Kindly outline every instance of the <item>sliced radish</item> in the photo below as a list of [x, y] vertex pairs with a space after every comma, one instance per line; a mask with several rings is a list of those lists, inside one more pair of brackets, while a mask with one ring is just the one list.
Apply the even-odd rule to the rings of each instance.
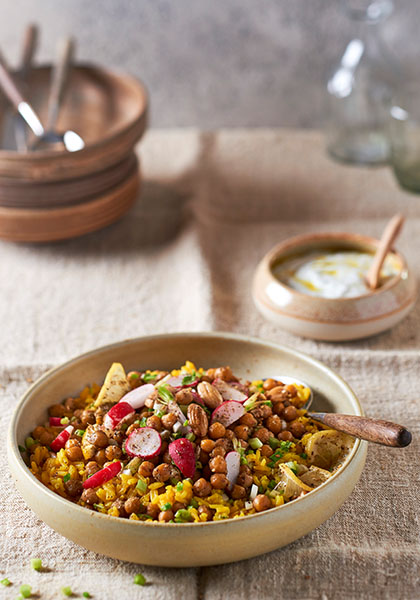
[[240, 454], [236, 451], [230, 451], [225, 457], [227, 468], [227, 479], [229, 480], [229, 484], [228, 489], [231, 490], [235, 484], [239, 474], [240, 466]]
[[148, 427], [142, 427], [133, 430], [125, 442], [125, 451], [131, 456], [146, 458], [151, 458], [159, 454], [162, 444], [161, 438], [159, 434], [155, 429]]
[[243, 404], [237, 401], [230, 400], [224, 402], [215, 409], [212, 414], [211, 422], [213, 423], [217, 421], [227, 427], [242, 417], [246, 412]]
[[49, 417], [49, 424], [51, 427], [56, 426], [61, 426], [61, 417]]
[[175, 402], [169, 402], [168, 407], [168, 412], [175, 414], [177, 418], [177, 422], [172, 429], [176, 432], [180, 432], [184, 435], [193, 431], [189, 425], [183, 425], [187, 419], [186, 415], [184, 414], [179, 405]]
[[252, 485], [249, 497], [252, 502], [256, 497], [258, 494], [258, 486], [254, 484], [252, 484]]
[[145, 402], [155, 391], [154, 385], [150, 384], [146, 384], [132, 390], [128, 393], [124, 395], [120, 402], [125, 402], [131, 405], [134, 410], [144, 407]]
[[86, 489], [100, 486], [109, 481], [114, 477], [121, 471], [122, 467], [122, 462], [116, 461], [108, 465], [95, 473], [83, 482], [83, 488]]
[[132, 406], [128, 403], [122, 400], [110, 408], [104, 419], [104, 424], [106, 428], [110, 429], [114, 429], [123, 419], [129, 415], [133, 414], [135, 412]]
[[189, 374], [187, 373], [183, 373], [178, 376], [172, 376], [165, 380], [165, 383], [169, 385], [174, 388], [181, 388], [192, 387], [196, 385], [198, 380], [199, 379], [196, 379], [192, 382], [187, 384], [183, 384], [183, 381], [185, 377], [189, 376]]
[[196, 467], [195, 453], [193, 444], [185, 438], [180, 438], [170, 443], [168, 448], [169, 454], [173, 462], [180, 470], [185, 477], [192, 478], [194, 475]]
[[248, 396], [240, 390], [222, 380], [215, 380], [212, 385], [219, 391], [222, 396], [224, 400], [232, 400], [243, 403], [247, 400]]
[[65, 444], [68, 440], [73, 432], [74, 428], [73, 426], [68, 426], [61, 432], [60, 432], [50, 445], [50, 447], [53, 452], [57, 452], [61, 449], [64, 448]]
[[193, 402], [197, 403], [204, 407], [205, 405], [204, 401], [202, 399], [197, 392], [192, 391], [193, 398]]

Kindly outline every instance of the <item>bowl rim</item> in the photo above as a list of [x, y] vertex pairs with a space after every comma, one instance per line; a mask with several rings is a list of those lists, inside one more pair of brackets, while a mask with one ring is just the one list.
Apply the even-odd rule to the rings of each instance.
[[[74, 65], [72, 69], [88, 72], [98, 72], [119, 80], [127, 81], [131, 87], [136, 87], [138, 92], [143, 96], [143, 106], [137, 111], [137, 115], [133, 118], [127, 124], [103, 139], [90, 143], [80, 150], [73, 152], [62, 152], [42, 150], [30, 153], [30, 160], [36, 162], [41, 162], [47, 159], [61, 160], [65, 157], [83, 157], [92, 151], [95, 151], [123, 136], [143, 120], [147, 120], [150, 102], [150, 95], [146, 86], [143, 81], [138, 78], [119, 69], [110, 69], [104, 66], [88, 61], [81, 61]], [[0, 161], [5, 160], [15, 162], [20, 162], [27, 155], [11, 150], [0, 149]], [[33, 71], [40, 70], [51, 69], [53, 63], [45, 62], [33, 66]]]
[[307, 354], [285, 345], [263, 340], [257, 337], [221, 331], [208, 331], [190, 332], [185, 332], [166, 333], [129, 338], [99, 347], [74, 357], [49, 370], [40, 377], [24, 392], [15, 408], [8, 428], [7, 449], [9, 464], [13, 461], [24, 477], [30, 481], [46, 498], [57, 502], [67, 509], [75, 509], [79, 514], [93, 518], [105, 519], [105, 522], [129, 522], [137, 526], [156, 527], [185, 528], [212, 527], [223, 524], [232, 526], [236, 523], [266, 515], [282, 509], [284, 515], [307, 498], [312, 498], [326, 487], [337, 480], [352, 462], [366, 447], [366, 442], [356, 439], [351, 451], [347, 455], [343, 464], [329, 479], [306, 495], [280, 506], [262, 512], [235, 518], [231, 518], [215, 521], [195, 523], [161, 523], [154, 521], [135, 521], [93, 511], [87, 509], [55, 493], [37, 479], [29, 469], [21, 455], [15, 435], [15, 431], [19, 417], [29, 398], [36, 390], [40, 386], [53, 375], [77, 362], [82, 361], [98, 353], [118, 348], [126, 344], [170, 338], [173, 339], [186, 337], [224, 339], [246, 342], [278, 350], [284, 351], [310, 363], [325, 374], [334, 379], [346, 392], [351, 397], [358, 415], [363, 415], [364, 411], [355, 393], [346, 381], [332, 369], [320, 361]]
[[[321, 232], [298, 235], [287, 239], [283, 242], [281, 242], [268, 251], [261, 261], [260, 265], [265, 271], [270, 280], [270, 283], [275, 283], [292, 294], [308, 302], [320, 302], [330, 305], [334, 303], [346, 303], [350, 304], [358, 300], [365, 299], [377, 296], [391, 290], [398, 285], [403, 278], [403, 273], [408, 273], [409, 271], [407, 263], [403, 255], [393, 248], [390, 251], [397, 257], [401, 264], [401, 268], [398, 274], [394, 275], [391, 279], [382, 286], [376, 289], [357, 296], [340, 298], [327, 298], [320, 296], [314, 296], [300, 292], [280, 281], [273, 273], [273, 268], [275, 261], [279, 259], [281, 254], [289, 249], [298, 248], [311, 242], [334, 241], [341, 241], [353, 242], [356, 248], [357, 244], [377, 247], [381, 241], [372, 237], [350, 232]], [[407, 303], [412, 302], [411, 297]]]

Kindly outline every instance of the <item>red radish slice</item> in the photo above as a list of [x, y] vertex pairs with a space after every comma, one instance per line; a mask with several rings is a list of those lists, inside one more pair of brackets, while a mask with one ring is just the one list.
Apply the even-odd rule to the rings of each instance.
[[131, 405], [134, 410], [144, 407], [145, 402], [155, 391], [154, 385], [150, 384], [146, 384], [134, 389], [128, 393], [123, 396], [120, 402], [125, 402]]
[[222, 396], [224, 400], [232, 400], [243, 403], [247, 400], [248, 396], [242, 392], [242, 391], [231, 385], [222, 380], [215, 380], [212, 385], [219, 391]]
[[54, 426], [61, 426], [61, 417], [49, 417], [49, 425], [53, 427]]
[[151, 458], [159, 454], [162, 444], [161, 438], [159, 434], [156, 430], [149, 427], [141, 427], [143, 428], [138, 428], [131, 432], [125, 443], [125, 449], [128, 455], [144, 458]]
[[229, 400], [231, 401], [226, 401], [221, 404], [214, 410], [212, 414], [211, 421], [213, 423], [217, 421], [227, 427], [242, 417], [245, 413], [245, 409], [242, 403], [237, 401]]
[[104, 424], [106, 428], [110, 429], [114, 429], [124, 418], [131, 414], [135, 412], [133, 407], [128, 403], [122, 400], [110, 408], [104, 419]]
[[74, 428], [73, 426], [68, 426], [61, 432], [60, 432], [50, 445], [50, 447], [53, 452], [57, 452], [61, 449], [64, 448], [65, 444], [68, 440], [73, 432]]
[[187, 384], [183, 384], [183, 381], [185, 377], [189, 376], [189, 374], [188, 373], [184, 373], [178, 376], [172, 376], [169, 378], [165, 380], [165, 383], [175, 388], [181, 388], [192, 387], [196, 385], [198, 380], [199, 379], [196, 379], [192, 382]]
[[228, 489], [232, 489], [236, 482], [240, 469], [240, 454], [236, 451], [230, 451], [225, 457], [227, 468], [227, 479], [229, 480], [229, 484]]
[[180, 470], [185, 477], [192, 478], [194, 475], [196, 467], [195, 453], [193, 444], [185, 438], [180, 438], [170, 443], [168, 448], [169, 454], [173, 462]]
[[197, 403], [204, 407], [205, 405], [204, 401], [202, 399], [197, 392], [193, 392], [192, 390], [193, 400], [193, 402]]
[[108, 465], [95, 473], [83, 482], [83, 488], [86, 489], [100, 486], [110, 480], [117, 475], [121, 470], [122, 466], [121, 462], [117, 461]]

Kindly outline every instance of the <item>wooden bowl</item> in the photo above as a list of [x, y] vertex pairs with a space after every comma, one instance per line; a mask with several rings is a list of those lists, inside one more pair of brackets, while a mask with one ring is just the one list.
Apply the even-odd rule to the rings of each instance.
[[[144, 132], [147, 122], [147, 93], [142, 83], [127, 75], [115, 73], [99, 67], [87, 65], [78, 65], [72, 69], [67, 93], [58, 119], [57, 130], [62, 131], [69, 129], [76, 131], [83, 139], [86, 145], [83, 150], [71, 153], [64, 151], [42, 151], [22, 153], [0, 149], [0, 177], [15, 178], [24, 180], [53, 181], [61, 181], [81, 177], [103, 170], [121, 161], [132, 149]], [[28, 80], [28, 96], [41, 117], [45, 117], [51, 66], [41, 66], [32, 70]]]
[[169, 370], [184, 363], [187, 358], [206, 368], [229, 364], [237, 375], [249, 379], [268, 377], [280, 371], [305, 380], [315, 392], [315, 409], [362, 415], [362, 409], [354, 393], [342, 379], [323, 364], [295, 350], [249, 337], [222, 333], [185, 333], [154, 336], [128, 340], [98, 349], [74, 359], [44, 375], [27, 391], [19, 403], [11, 420], [7, 446], [10, 469], [17, 486], [24, 499], [40, 518], [59, 533], [90, 550], [123, 560], [152, 565], [184, 567], [218, 564], [241, 560], [267, 552], [296, 540], [318, 526], [332, 515], [350, 494], [357, 482], [364, 466], [367, 449], [366, 442], [356, 441], [342, 468], [323, 484], [310, 493], [285, 505], [262, 513], [224, 521], [185, 524], [133, 521], [91, 511], [60, 497], [38, 481], [23, 462], [18, 446], [35, 426], [44, 421], [49, 406], [79, 392], [85, 384], [101, 383], [112, 361], [121, 361], [127, 370], [153, 368]]
[[131, 207], [135, 200], [140, 186], [140, 174], [136, 157], [132, 153], [130, 170], [118, 184], [83, 202], [62, 207], [48, 208], [16, 208], [0, 207], [0, 238], [8, 241], [21, 242], [51, 242], [80, 236], [100, 229], [116, 221]]

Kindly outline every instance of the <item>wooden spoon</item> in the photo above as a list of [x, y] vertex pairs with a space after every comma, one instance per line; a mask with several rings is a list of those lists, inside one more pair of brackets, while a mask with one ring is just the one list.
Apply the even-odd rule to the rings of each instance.
[[405, 220], [404, 216], [400, 214], [396, 214], [388, 223], [385, 228], [381, 237], [379, 245], [376, 252], [372, 263], [366, 276], [366, 281], [370, 289], [374, 290], [378, 287], [380, 276], [380, 272], [384, 261], [395, 240], [399, 234]]

